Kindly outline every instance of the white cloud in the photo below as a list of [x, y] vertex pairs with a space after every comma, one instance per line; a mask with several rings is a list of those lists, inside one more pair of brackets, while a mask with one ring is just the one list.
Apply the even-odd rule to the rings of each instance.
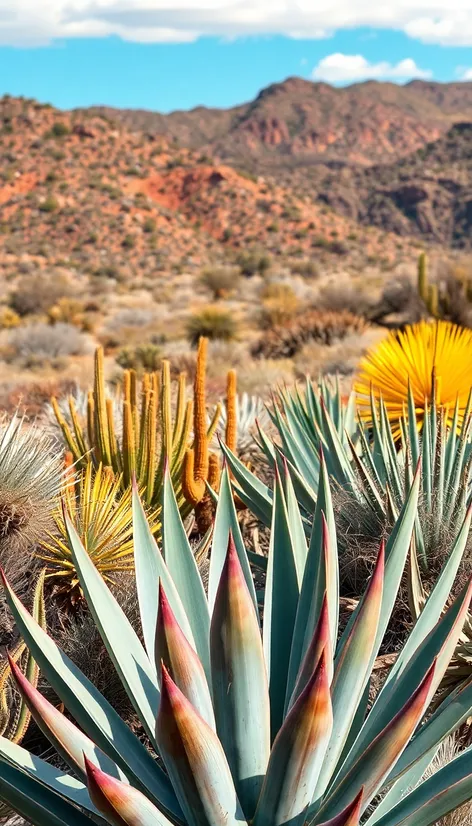
[[337, 30], [362, 26], [401, 30], [410, 36], [424, 42], [448, 45], [472, 45], [472, 17], [469, 0], [392, 0], [388, 3], [374, 3], [370, 0], [259, 0], [0, 0], [0, 42], [19, 45], [47, 42], [55, 38], [115, 35], [134, 41], [191, 41], [205, 35], [232, 37], [254, 34], [284, 34], [291, 37], [322, 38]]
[[458, 73], [459, 80], [466, 81], [472, 81], [472, 68], [458, 67], [457, 73]]
[[405, 80], [413, 78], [428, 78], [432, 77], [432, 72], [418, 67], [413, 59], [409, 58], [404, 59], [394, 65], [385, 61], [370, 64], [363, 55], [348, 55], [340, 53], [333, 53], [320, 61], [311, 74], [314, 79], [332, 83], [361, 81], [366, 79], [391, 80]]

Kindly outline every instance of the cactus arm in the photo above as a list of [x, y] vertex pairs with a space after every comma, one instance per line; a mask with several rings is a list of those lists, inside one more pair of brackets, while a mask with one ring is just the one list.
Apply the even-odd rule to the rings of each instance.
[[235, 370], [229, 370], [227, 377], [226, 414], [227, 414], [225, 439], [227, 447], [235, 454], [237, 445], [237, 381]]
[[70, 414], [74, 432], [75, 437], [77, 444], [82, 456], [84, 456], [88, 452], [88, 448], [85, 439], [83, 430], [80, 424], [75, 405], [72, 396], [70, 396], [68, 401]]
[[90, 455], [94, 459], [96, 459], [96, 440], [95, 417], [95, 403], [93, 391], [89, 391], [87, 399], [87, 432], [89, 445], [93, 448]]
[[194, 466], [195, 457], [193, 449], [188, 448], [185, 454], [182, 469], [182, 490], [187, 501], [195, 507], [201, 501], [205, 494], [206, 490], [205, 480], [199, 479], [195, 479]]
[[73, 455], [75, 461], [80, 461], [82, 454], [64, 417], [61, 412], [56, 398], [52, 396], [51, 402], [55, 416], [59, 426], [61, 429], [68, 447]]
[[206, 420], [206, 404], [205, 379], [208, 340], [202, 337], [199, 342], [194, 387], [194, 481], [204, 481], [208, 475], [208, 466], [209, 462], [208, 451], [208, 444]]
[[123, 461], [123, 477], [124, 487], [127, 488], [131, 483], [136, 467], [136, 458], [132, 408], [130, 401], [123, 401], [123, 441], [122, 445]]
[[104, 374], [104, 357], [103, 348], [100, 347], [96, 349], [95, 358], [94, 392], [95, 406], [95, 429], [97, 440], [97, 458], [106, 466], [111, 466], [111, 448], [110, 444], [108, 426], [106, 406], [106, 396]]
[[106, 401], [108, 427], [111, 450], [111, 465], [115, 473], [122, 473], [122, 464], [118, 442], [116, 437], [115, 428], [113, 406], [113, 400], [109, 398]]

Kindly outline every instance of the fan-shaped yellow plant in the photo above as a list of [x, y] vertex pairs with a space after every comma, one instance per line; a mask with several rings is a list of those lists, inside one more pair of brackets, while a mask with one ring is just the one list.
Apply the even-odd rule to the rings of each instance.
[[[65, 484], [63, 493], [65, 506], [80, 536], [85, 547], [97, 568], [106, 580], [113, 581], [113, 575], [121, 571], [129, 571], [134, 567], [132, 529], [131, 489], [121, 492], [121, 477], [114, 474], [111, 468], [104, 468], [100, 464], [96, 470], [89, 463], [73, 481]], [[55, 515], [56, 531], [49, 535], [49, 540], [42, 543], [42, 549], [37, 555], [48, 564], [48, 576], [57, 578], [62, 581], [62, 590], [68, 594], [73, 603], [80, 595], [80, 587], [68, 543], [62, 508], [58, 508]]]
[[373, 349], [369, 350], [361, 362], [355, 386], [360, 414], [367, 424], [371, 419], [371, 393], [375, 399], [383, 398], [394, 438], [400, 438], [400, 420], [406, 413], [409, 384], [414, 398], [418, 429], [422, 429], [425, 413], [434, 397], [436, 405], [444, 410], [447, 424], [451, 425], [457, 403], [457, 425], [461, 425], [472, 386], [472, 330], [466, 329], [449, 322], [440, 321], [424, 321], [407, 327], [402, 331], [393, 331]]

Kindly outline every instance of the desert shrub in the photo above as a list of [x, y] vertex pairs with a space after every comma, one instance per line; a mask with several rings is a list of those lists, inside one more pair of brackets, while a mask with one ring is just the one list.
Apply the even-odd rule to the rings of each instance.
[[116, 358], [116, 362], [124, 369], [132, 369], [138, 372], [152, 372], [158, 370], [162, 359], [161, 349], [157, 346], [153, 344], [146, 344], [133, 348], [122, 348]]
[[151, 233], [155, 231], [156, 227], [156, 221], [153, 217], [150, 217], [146, 218], [143, 224], [143, 232], [147, 233]]
[[289, 325], [281, 326], [264, 334], [252, 348], [252, 355], [256, 358], [264, 357], [270, 359], [291, 358], [297, 354], [305, 343], [309, 341], [315, 341], [325, 345], [330, 345], [334, 342], [354, 333], [362, 332], [367, 326], [364, 319], [346, 311], [338, 313], [312, 310], [306, 312]]
[[241, 252], [237, 259], [237, 263], [239, 266], [243, 275], [249, 277], [259, 274], [263, 275], [271, 268], [271, 259], [266, 253], [262, 253], [255, 251]]
[[118, 311], [108, 322], [106, 326], [110, 329], [117, 329], [125, 327], [143, 327], [152, 323], [155, 319], [155, 311], [151, 309], [139, 308], [129, 308]]
[[239, 271], [236, 268], [228, 266], [206, 267], [202, 272], [200, 278], [201, 284], [210, 291], [215, 300], [222, 298], [228, 295], [236, 289], [239, 275]]
[[217, 307], [209, 306], [193, 314], [189, 318], [187, 324], [187, 336], [192, 346], [196, 346], [200, 337], [204, 336], [212, 340], [218, 339], [225, 341], [231, 341], [237, 336], [237, 325], [236, 321], [231, 313]]
[[261, 292], [262, 304], [261, 310], [259, 314], [259, 326], [263, 329], [271, 329], [285, 324], [293, 319], [299, 307], [299, 301], [291, 286], [287, 284], [279, 282], [275, 282], [266, 285]]
[[0, 312], [0, 329], [9, 329], [17, 327], [21, 322], [20, 315], [12, 309], [8, 307], [3, 307]]
[[83, 327], [84, 321], [84, 304], [80, 301], [73, 298], [63, 297], [48, 310], [48, 317], [51, 323], [56, 324], [60, 322], [71, 324], [77, 327]]
[[315, 279], [319, 277], [320, 273], [319, 267], [314, 261], [310, 260], [303, 260], [297, 261], [290, 262], [290, 268], [292, 273], [300, 275], [305, 278], [310, 279]]
[[60, 204], [53, 194], [49, 194], [46, 198], [39, 203], [38, 207], [40, 211], [49, 213], [57, 210]]
[[82, 355], [89, 350], [89, 343], [88, 338], [72, 325], [61, 322], [53, 326], [41, 322], [23, 326], [11, 331], [8, 338], [8, 346], [5, 354], [8, 359], [12, 361], [20, 359], [31, 365], [64, 357]]
[[56, 121], [51, 128], [50, 133], [53, 137], [58, 137], [56, 138], [64, 137], [70, 133], [69, 127], [64, 122]]
[[25, 316], [29, 314], [46, 312], [52, 306], [57, 303], [60, 298], [73, 296], [74, 290], [73, 286], [65, 276], [54, 274], [43, 273], [34, 275], [28, 275], [19, 279], [14, 290], [9, 298], [9, 306], [20, 316]]
[[127, 234], [123, 239], [122, 243], [122, 247], [126, 249], [130, 249], [134, 248], [136, 244], [136, 240], [135, 236], [131, 234]]
[[359, 288], [344, 281], [334, 284], [328, 284], [321, 289], [318, 295], [316, 303], [317, 309], [336, 313], [340, 313], [344, 311], [359, 316], [369, 317], [375, 302], [367, 292], [362, 292]]
[[398, 277], [388, 281], [383, 290], [378, 306], [372, 309], [371, 314], [372, 319], [378, 321], [382, 320], [386, 316], [392, 314], [402, 314], [403, 319], [409, 323], [414, 323], [419, 321], [425, 314], [425, 308], [417, 290], [411, 280], [407, 277]]

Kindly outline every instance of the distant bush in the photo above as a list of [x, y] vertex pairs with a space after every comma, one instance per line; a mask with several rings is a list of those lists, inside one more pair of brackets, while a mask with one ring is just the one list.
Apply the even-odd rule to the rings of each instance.
[[256, 274], [264, 274], [271, 268], [271, 258], [265, 253], [260, 253], [256, 251], [249, 251], [240, 254], [237, 259], [237, 263], [239, 266], [243, 275], [250, 277]]
[[143, 224], [143, 232], [147, 233], [151, 233], [155, 231], [156, 227], [156, 221], [153, 217], [150, 217], [146, 218]]
[[54, 137], [59, 138], [64, 137], [70, 134], [70, 129], [63, 121], [58, 121], [53, 124], [50, 131], [47, 133], [47, 137]]
[[127, 234], [123, 239], [122, 243], [122, 247], [126, 249], [130, 249], [134, 248], [136, 244], [136, 240], [135, 236], [131, 234]]
[[57, 210], [59, 206], [58, 200], [50, 193], [44, 200], [39, 203], [38, 207], [40, 211], [49, 213]]
[[21, 319], [19, 315], [12, 309], [8, 307], [3, 307], [0, 311], [0, 329], [12, 329], [20, 325]]
[[280, 326], [293, 319], [299, 307], [299, 303], [298, 299], [290, 285], [280, 282], [273, 282], [266, 285], [261, 292], [262, 306], [259, 316], [259, 324], [262, 329], [270, 329]]
[[215, 300], [222, 298], [228, 295], [236, 289], [240, 275], [238, 269], [229, 266], [206, 267], [202, 272], [200, 278], [201, 283], [211, 292]]
[[39, 274], [23, 276], [18, 281], [15, 289], [9, 297], [9, 305], [19, 316], [25, 316], [29, 314], [46, 312], [63, 297], [71, 297], [75, 291], [68, 279], [61, 275], [44, 272]]
[[290, 268], [292, 273], [300, 275], [308, 279], [315, 279], [319, 277], [320, 273], [318, 264], [311, 260], [303, 260], [297, 261], [290, 262]]
[[82, 355], [89, 350], [89, 339], [75, 327], [65, 323], [59, 323], [53, 326], [43, 323], [37, 323], [31, 325], [23, 326], [11, 331], [8, 338], [8, 360], [23, 360], [26, 365], [40, 364], [44, 362], [49, 362], [62, 357]]
[[366, 328], [365, 319], [348, 312], [327, 312], [312, 310], [305, 313], [290, 324], [274, 329], [262, 336], [252, 349], [252, 355], [257, 358], [261, 357], [270, 359], [293, 358], [308, 341], [315, 341], [325, 345], [330, 345], [334, 342], [355, 333], [362, 333]]
[[209, 306], [195, 313], [189, 317], [187, 324], [187, 335], [192, 346], [196, 346], [200, 337], [205, 336], [212, 340], [216, 340], [231, 341], [237, 336], [237, 324], [231, 313], [216, 307]]
[[160, 348], [153, 344], [146, 344], [133, 348], [122, 348], [116, 358], [116, 362], [124, 369], [132, 369], [138, 372], [152, 372], [159, 369], [162, 358], [162, 353]]

